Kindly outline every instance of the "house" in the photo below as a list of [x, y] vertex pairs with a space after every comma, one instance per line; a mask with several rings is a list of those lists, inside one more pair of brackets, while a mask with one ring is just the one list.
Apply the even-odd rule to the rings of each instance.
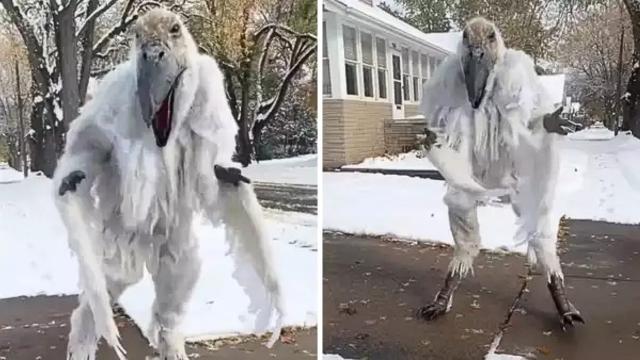
[[375, 6], [371, 0], [323, 0], [323, 166], [328, 169], [360, 161], [368, 157], [403, 151], [415, 144], [415, 134], [423, 129], [425, 124], [418, 110], [423, 84], [447, 55], [454, 52], [461, 37], [461, 33], [440, 33], [426, 34]]

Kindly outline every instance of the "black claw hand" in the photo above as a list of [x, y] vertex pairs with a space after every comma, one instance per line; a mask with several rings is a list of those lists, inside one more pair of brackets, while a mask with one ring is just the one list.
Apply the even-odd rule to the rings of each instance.
[[418, 145], [424, 146], [424, 150], [430, 151], [432, 146], [437, 143], [437, 137], [436, 133], [432, 132], [428, 128], [424, 128], [423, 133], [419, 135], [418, 136]]
[[565, 330], [567, 326], [573, 327], [575, 322], [586, 323], [580, 313], [575, 307], [567, 298], [564, 289], [563, 279], [556, 275], [552, 275], [550, 281], [547, 285], [552, 297], [561, 320], [563, 330]]
[[83, 171], [77, 170], [67, 175], [62, 181], [59, 188], [59, 195], [62, 196], [68, 191], [75, 192], [78, 186], [86, 176]]
[[564, 119], [560, 116], [564, 107], [557, 108], [557, 110], [550, 114], [545, 115], [543, 118], [543, 125], [546, 131], [550, 133], [554, 133], [562, 135], [567, 135], [567, 134], [576, 132], [582, 129], [582, 124], [566, 119]]
[[223, 182], [229, 183], [235, 186], [239, 185], [240, 181], [250, 184], [252, 182], [247, 178], [241, 174], [241, 170], [237, 168], [231, 167], [226, 168], [222, 166], [218, 165], [214, 165], [214, 172], [217, 179]]

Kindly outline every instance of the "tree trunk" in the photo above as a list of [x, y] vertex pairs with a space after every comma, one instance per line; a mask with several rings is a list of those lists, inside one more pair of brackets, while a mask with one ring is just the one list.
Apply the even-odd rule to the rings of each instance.
[[[91, 66], [93, 55], [93, 40], [95, 32], [95, 19], [89, 22], [85, 31], [82, 36], [81, 41], [82, 48], [80, 77], [78, 86], [79, 90], [80, 104], [84, 104], [86, 100], [87, 91], [90, 78]], [[98, 0], [89, 0], [86, 11], [90, 15], [98, 7]]]
[[27, 160], [27, 156], [25, 142], [25, 129], [23, 117], [23, 109], [21, 87], [20, 73], [19, 69], [19, 65], [18, 61], [15, 62], [16, 82], [17, 110], [18, 124], [18, 136], [20, 152], [21, 167], [25, 179], [28, 175]]
[[60, 91], [60, 100], [62, 105], [63, 121], [62, 133], [66, 133], [70, 122], [77, 117], [80, 103], [80, 97], [78, 83], [78, 71], [77, 60], [75, 26], [75, 0], [69, 0], [67, 6], [54, 17], [54, 24], [56, 31], [56, 42], [58, 61], [57, 61], [60, 68], [60, 78], [62, 87]]
[[[46, 168], [45, 151], [43, 112], [44, 108], [44, 102], [40, 101], [41, 102], [34, 102], [30, 118], [31, 129], [28, 132], [28, 142], [30, 150], [29, 150], [31, 157], [31, 163], [30, 165], [31, 171], [42, 171]], [[35, 84], [31, 86], [36, 86]]]
[[238, 128], [237, 145], [237, 159], [244, 167], [248, 166], [251, 162], [252, 145], [249, 136], [249, 97], [250, 88], [248, 78], [248, 71], [244, 71], [241, 80], [241, 103], [240, 116], [238, 122], [239, 130]]
[[627, 130], [631, 130], [634, 136], [640, 137], [640, 4], [633, 0], [624, 0], [625, 5], [631, 19], [633, 36], [634, 50], [632, 58], [632, 72], [627, 84], [626, 92], [623, 103], [623, 129]]
[[253, 142], [255, 154], [256, 159], [260, 160], [264, 160], [263, 155], [260, 148], [262, 131], [266, 124], [265, 122], [256, 122], [251, 130], [253, 139]]

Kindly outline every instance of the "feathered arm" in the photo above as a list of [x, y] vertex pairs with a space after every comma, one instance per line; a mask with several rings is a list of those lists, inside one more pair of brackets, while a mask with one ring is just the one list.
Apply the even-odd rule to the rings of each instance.
[[56, 205], [67, 228], [69, 245], [77, 256], [80, 272], [80, 288], [88, 301], [95, 323], [96, 334], [103, 337], [116, 352], [119, 359], [125, 359], [125, 352], [119, 341], [119, 332], [112, 315], [110, 300], [106, 285], [106, 280], [102, 271], [98, 252], [93, 245], [101, 239], [93, 223], [95, 211], [90, 191], [93, 181], [103, 169], [101, 168], [109, 158], [112, 146], [107, 136], [93, 120], [92, 111], [87, 111], [72, 123], [71, 128], [68, 134], [65, 151], [60, 160], [54, 176], [54, 196]]
[[472, 110], [468, 103], [460, 60], [457, 55], [452, 55], [443, 62], [423, 88], [423, 97], [421, 101], [421, 110], [424, 115], [427, 126], [425, 137], [426, 142], [425, 147], [426, 155], [447, 181], [450, 186], [475, 194], [486, 194], [487, 190], [473, 178], [471, 164], [471, 134]]
[[[231, 253], [236, 263], [234, 276], [251, 300], [250, 311], [256, 314], [256, 328], [265, 330], [269, 328], [271, 321], [275, 316], [275, 328], [267, 346], [271, 347], [280, 336], [284, 309], [271, 249], [271, 238], [268, 234], [262, 210], [251, 184], [242, 180], [240, 172], [234, 173], [231, 158], [235, 148], [235, 138], [237, 128], [226, 100], [223, 75], [212, 58], [203, 58], [201, 64], [201, 74], [207, 74], [200, 80], [208, 85], [204, 115], [194, 122], [194, 131], [201, 136], [198, 152], [199, 166], [207, 177], [200, 178], [204, 187], [203, 191], [209, 193], [203, 207], [211, 219], [216, 223], [219, 219], [224, 224]], [[226, 181], [229, 175], [238, 181]], [[255, 284], [262, 284], [262, 289], [255, 288]]]

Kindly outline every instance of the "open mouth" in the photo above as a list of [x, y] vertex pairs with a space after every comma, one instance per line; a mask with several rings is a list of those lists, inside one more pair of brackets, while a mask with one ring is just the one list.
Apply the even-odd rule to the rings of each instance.
[[159, 147], [163, 147], [167, 144], [172, 128], [172, 119], [174, 107], [174, 87], [171, 87], [170, 91], [162, 102], [160, 107], [153, 117], [151, 123], [157, 146]]

